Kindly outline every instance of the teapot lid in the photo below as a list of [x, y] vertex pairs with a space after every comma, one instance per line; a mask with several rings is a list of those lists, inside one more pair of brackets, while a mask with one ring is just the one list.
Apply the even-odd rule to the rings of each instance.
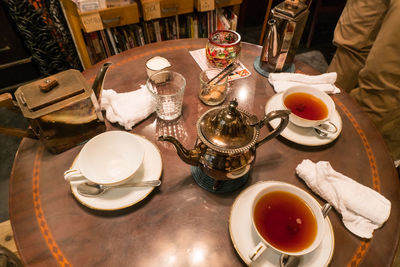
[[272, 12], [274, 13], [276, 12], [286, 16], [290, 18], [291, 19], [295, 18], [300, 15], [302, 16], [306, 13], [302, 13], [308, 9], [308, 7], [304, 1], [296, 1], [286, 0], [282, 2], [278, 4], [277, 4]]
[[214, 108], [202, 115], [197, 124], [197, 129], [199, 137], [203, 143], [215, 150], [224, 153], [240, 153], [247, 150], [256, 143], [259, 133], [259, 129], [255, 127], [251, 126], [252, 122], [257, 122], [257, 118], [244, 110], [237, 107], [238, 103], [236, 99], [234, 99], [226, 106]]

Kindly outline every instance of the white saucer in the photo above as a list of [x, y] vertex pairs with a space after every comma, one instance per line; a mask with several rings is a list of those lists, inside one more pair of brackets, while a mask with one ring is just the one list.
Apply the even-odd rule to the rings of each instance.
[[[77, 191], [77, 185], [80, 184], [75, 182], [70, 184], [72, 193], [77, 200], [83, 205], [92, 209], [99, 210], [116, 210], [125, 208], [133, 205], [139, 202], [148, 196], [153, 191], [154, 187], [144, 188], [116, 188], [108, 191], [97, 197], [87, 197], [80, 195]], [[151, 142], [145, 138], [137, 135], [134, 135], [141, 143], [145, 151], [144, 159], [142, 164], [132, 177], [126, 182], [133, 181], [144, 181], [160, 179], [162, 171], [162, 161], [160, 153], [157, 147]], [[75, 160], [71, 168], [74, 168], [77, 161], [78, 155]]]
[[[267, 248], [253, 263], [248, 256], [260, 241], [251, 221], [252, 203], [254, 198], [260, 190], [272, 183], [281, 183], [277, 181], [268, 181], [254, 184], [243, 191], [238, 195], [233, 204], [231, 210], [229, 222], [229, 228], [231, 239], [236, 250], [241, 258], [247, 265], [267, 267], [274, 267], [279, 266], [279, 260], [280, 254], [272, 249]], [[299, 267], [303, 266], [312, 267], [314, 266], [319, 267], [328, 265], [332, 258], [334, 250], [334, 236], [332, 227], [329, 219], [327, 216], [325, 220], [326, 233], [319, 247], [314, 251], [303, 256], [300, 262]]]
[[[289, 140], [298, 144], [310, 146], [318, 146], [327, 144], [332, 142], [340, 135], [342, 128], [342, 121], [340, 115], [336, 109], [331, 119], [331, 120], [337, 127], [338, 131], [334, 134], [330, 134], [326, 137], [321, 137], [315, 132], [313, 128], [300, 127], [290, 122], [280, 135]], [[270, 98], [267, 103], [265, 109], [266, 114], [274, 110], [284, 109], [282, 102], [282, 97], [283, 93], [279, 93]], [[272, 127], [275, 128], [279, 125], [280, 119], [274, 119], [269, 122]]]

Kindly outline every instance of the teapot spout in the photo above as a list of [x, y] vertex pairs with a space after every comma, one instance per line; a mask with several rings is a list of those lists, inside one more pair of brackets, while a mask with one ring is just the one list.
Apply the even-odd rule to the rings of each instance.
[[103, 87], [104, 80], [108, 69], [112, 64], [111, 62], [105, 62], [98, 73], [92, 86], [92, 88], [97, 99], [99, 102], [101, 99], [101, 95]]
[[169, 142], [173, 144], [177, 152], [179, 157], [186, 163], [194, 166], [198, 166], [201, 154], [201, 151], [196, 149], [189, 150], [184, 147], [183, 146], [177, 139], [171, 136], [159, 136], [158, 139], [160, 141], [165, 141]]

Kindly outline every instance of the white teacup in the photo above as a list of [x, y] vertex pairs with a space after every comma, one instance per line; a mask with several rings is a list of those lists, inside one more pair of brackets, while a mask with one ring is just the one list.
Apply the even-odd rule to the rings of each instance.
[[337, 128], [330, 120], [330, 119], [335, 111], [335, 104], [331, 97], [327, 93], [315, 88], [307, 86], [294, 86], [287, 89], [283, 94], [282, 98], [283, 106], [287, 109], [291, 110], [291, 114], [289, 116], [289, 120], [294, 124], [301, 127], [312, 127], [317, 128], [324, 132], [333, 133], [337, 132]]
[[77, 164], [78, 168], [67, 170], [64, 174], [64, 178], [68, 181], [72, 181], [76, 179], [86, 179], [97, 184], [110, 185], [114, 185], [122, 183], [131, 177], [139, 168], [142, 164], [145, 152], [139, 140], [133, 135], [127, 132], [121, 131], [109, 131], [100, 134], [89, 140], [83, 147], [77, 159]]
[[261, 241], [253, 250], [249, 255], [252, 261], [256, 260], [267, 248], [272, 249], [282, 254], [298, 256], [304, 255], [313, 251], [319, 246], [325, 233], [325, 228], [324, 217], [320, 206], [316, 200], [309, 194], [303, 190], [293, 185], [285, 183], [279, 183], [267, 186], [257, 194], [253, 202], [252, 209], [252, 220], [254, 228]]

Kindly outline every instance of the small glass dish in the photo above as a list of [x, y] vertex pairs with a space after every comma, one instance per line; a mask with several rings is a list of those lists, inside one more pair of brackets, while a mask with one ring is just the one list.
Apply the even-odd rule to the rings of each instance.
[[212, 106], [221, 104], [225, 100], [227, 92], [228, 79], [228, 75], [222, 77], [218, 79], [210, 81], [214, 77], [221, 73], [220, 69], [216, 68], [212, 68], [202, 71], [200, 74], [200, 84], [199, 97], [202, 102], [207, 105]]
[[230, 30], [218, 30], [210, 34], [208, 41], [206, 45], [206, 56], [209, 63], [218, 68], [224, 68], [231, 63], [237, 60], [241, 49], [241, 36], [237, 32]]

